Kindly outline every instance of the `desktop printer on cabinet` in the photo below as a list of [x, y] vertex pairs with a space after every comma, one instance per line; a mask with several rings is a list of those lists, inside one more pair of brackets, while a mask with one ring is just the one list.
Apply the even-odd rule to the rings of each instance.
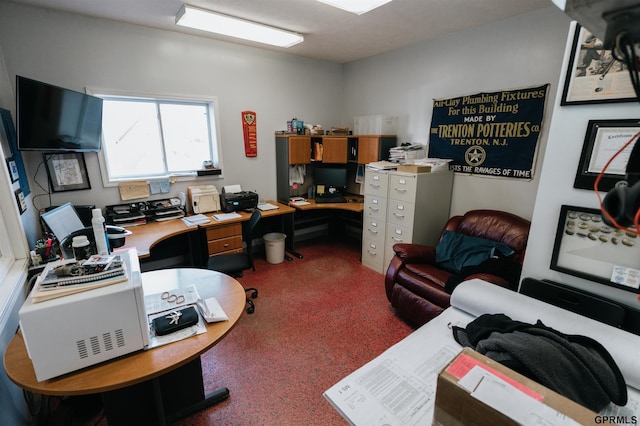
[[71, 372], [143, 349], [150, 345], [150, 332], [146, 313], [139, 262], [135, 249], [116, 252], [123, 256], [127, 279], [97, 288], [34, 303], [33, 297], [38, 289], [40, 278], [36, 281], [34, 288], [19, 311], [20, 326], [28, 354], [33, 364], [37, 380], [42, 381]]
[[257, 207], [258, 201], [258, 194], [250, 191], [242, 191], [240, 185], [229, 185], [222, 188], [221, 203], [222, 211], [228, 213], [243, 210], [253, 209]]

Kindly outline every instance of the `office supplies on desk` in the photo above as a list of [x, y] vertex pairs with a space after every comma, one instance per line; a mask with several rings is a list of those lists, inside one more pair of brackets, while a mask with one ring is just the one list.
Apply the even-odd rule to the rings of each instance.
[[218, 301], [215, 297], [211, 297], [203, 300], [198, 300], [197, 305], [203, 318], [209, 323], [223, 321], [227, 321], [228, 317], [221, 306]]
[[257, 208], [262, 211], [264, 211], [278, 209], [278, 206], [268, 203], [261, 203], [257, 205]]
[[195, 226], [199, 224], [209, 223], [211, 221], [208, 217], [203, 214], [199, 214], [191, 216], [183, 217], [182, 220], [187, 226]]
[[222, 221], [237, 218], [241, 218], [242, 216], [237, 213], [233, 212], [231, 213], [227, 213], [217, 214], [212, 216], [215, 220], [220, 221]]

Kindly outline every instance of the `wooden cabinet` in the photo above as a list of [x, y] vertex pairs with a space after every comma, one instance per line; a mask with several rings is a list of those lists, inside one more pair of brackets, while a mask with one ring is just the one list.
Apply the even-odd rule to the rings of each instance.
[[396, 136], [358, 136], [357, 141], [357, 164], [365, 164], [378, 161], [382, 159], [388, 159], [390, 148], [395, 147], [397, 142]]
[[323, 147], [322, 163], [340, 163], [347, 164], [348, 142], [347, 137], [323, 137], [321, 140]]
[[394, 255], [393, 245], [399, 243], [412, 243], [433, 245], [437, 243], [440, 233], [449, 216], [453, 179], [453, 173], [449, 171], [433, 173], [406, 173], [394, 171], [378, 171], [367, 169], [365, 173], [365, 206], [363, 222], [362, 264], [383, 274]]
[[[344, 136], [314, 135], [281, 135], [276, 135], [276, 188], [278, 201], [287, 203], [292, 195], [306, 195], [309, 186], [313, 184], [313, 180], [306, 179], [303, 184], [299, 184], [300, 178], [293, 180], [295, 187], [292, 183], [292, 177], [300, 176], [303, 169], [302, 165], [311, 165], [304, 170], [307, 176], [312, 176], [313, 169], [316, 164], [347, 164], [351, 174], [355, 174], [356, 164], [365, 164], [388, 159], [390, 149], [396, 146], [397, 137], [389, 135], [369, 135], [365, 136], [355, 135]], [[317, 155], [320, 148], [323, 155]], [[355, 176], [350, 177], [351, 182], [355, 180]], [[359, 192], [353, 189], [354, 194]]]
[[290, 136], [286, 142], [283, 142], [288, 144], [288, 162], [290, 165], [299, 164], [309, 164], [311, 161], [311, 138], [307, 136]]
[[239, 222], [226, 225], [213, 226], [205, 229], [208, 256], [222, 254], [238, 253], [243, 251], [242, 224]]

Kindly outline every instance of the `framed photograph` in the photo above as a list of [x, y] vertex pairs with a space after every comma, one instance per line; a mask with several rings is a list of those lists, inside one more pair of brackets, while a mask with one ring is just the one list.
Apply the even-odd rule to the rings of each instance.
[[[603, 170], [606, 164], [636, 133], [640, 132], [640, 119], [625, 119], [621, 120], [589, 120], [578, 168], [574, 182], [574, 188], [593, 190], [596, 178]], [[633, 142], [612, 161], [603, 175], [598, 187], [599, 191], [610, 191], [617, 182], [625, 181], [626, 169], [631, 152], [636, 142]]]
[[11, 178], [11, 182], [14, 183], [19, 180], [20, 174], [19, 176], [19, 171], [17, 165], [17, 164], [13, 157], [8, 157], [10, 158], [6, 158], [6, 161], [9, 172]]
[[550, 268], [554, 270], [596, 282], [609, 285], [640, 294], [640, 238], [633, 233], [608, 226], [603, 222], [600, 210], [596, 209], [566, 205], [562, 205], [555, 239]]
[[636, 101], [637, 97], [633, 88], [627, 67], [624, 63], [614, 59], [611, 50], [603, 50], [603, 43], [582, 26], [576, 25], [572, 48], [561, 101], [561, 105], [585, 104]]
[[15, 198], [21, 215], [26, 211], [27, 207], [27, 206], [24, 194], [22, 190], [23, 189], [18, 189], [14, 191]]
[[60, 192], [78, 190], [91, 189], [85, 161], [83, 153], [56, 153], [54, 154], [43, 154], [52, 191], [55, 192]]

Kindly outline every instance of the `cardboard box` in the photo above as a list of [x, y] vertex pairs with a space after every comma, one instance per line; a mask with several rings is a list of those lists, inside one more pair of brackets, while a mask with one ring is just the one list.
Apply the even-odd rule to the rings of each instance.
[[430, 165], [419, 165], [407, 164], [405, 165], [398, 165], [397, 170], [397, 171], [401, 172], [416, 173], [427, 173], [432, 171], [432, 166]]
[[459, 382], [474, 375], [477, 371], [471, 372], [474, 367], [481, 368], [483, 372], [488, 371], [492, 376], [496, 376], [501, 384], [508, 383], [519, 390], [506, 386], [501, 387], [505, 389], [509, 389], [507, 398], [501, 398], [508, 407], [523, 407], [523, 399], [538, 406], [535, 412], [537, 416], [552, 409], [572, 419], [582, 425], [594, 424], [597, 417], [596, 413], [519, 374], [497, 362], [478, 353], [469, 348], [465, 348], [461, 353], [444, 368], [438, 376], [433, 425], [445, 425], [450, 426], [463, 425], [468, 426], [493, 424], [498, 425], [516, 425], [520, 424], [498, 409], [493, 408], [476, 397]]

